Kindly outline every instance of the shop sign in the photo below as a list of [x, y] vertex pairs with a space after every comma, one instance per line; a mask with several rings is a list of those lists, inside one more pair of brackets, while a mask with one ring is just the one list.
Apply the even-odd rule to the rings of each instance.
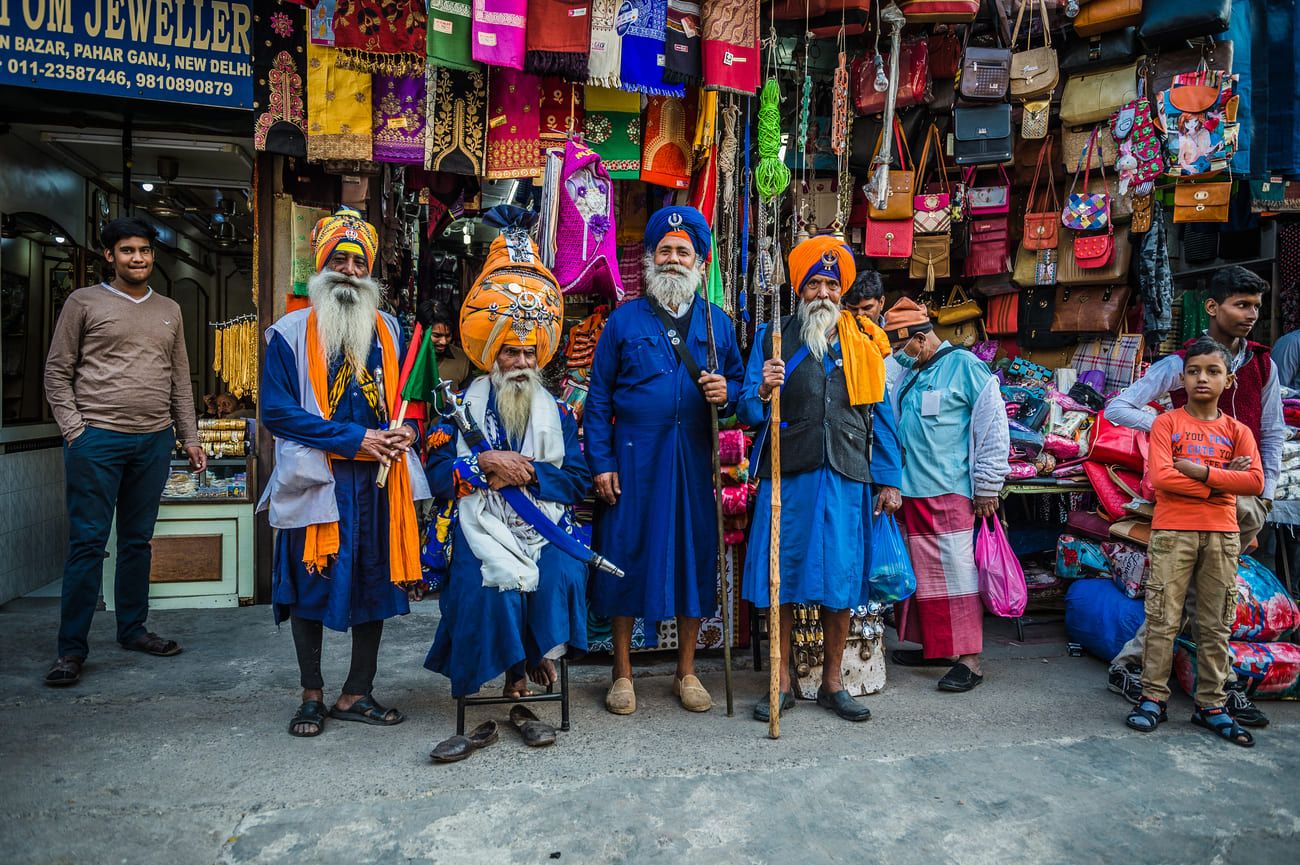
[[252, 0], [0, 0], [0, 84], [160, 101], [245, 109], [252, 108]]

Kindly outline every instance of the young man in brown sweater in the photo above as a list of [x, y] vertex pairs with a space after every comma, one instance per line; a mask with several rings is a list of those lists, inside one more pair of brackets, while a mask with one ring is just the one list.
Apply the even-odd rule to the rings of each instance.
[[146, 630], [152, 537], [174, 443], [179, 437], [187, 450], [192, 471], [205, 469], [207, 459], [199, 441], [180, 307], [174, 301], [153, 292], [148, 283], [154, 267], [154, 229], [139, 219], [124, 218], [112, 221], [101, 231], [106, 260], [116, 271], [112, 281], [79, 289], [67, 299], [57, 322], [45, 368], [45, 393], [65, 442], [66, 497], [69, 520], [69, 547], [64, 572], [57, 662], [44, 678], [47, 685], [64, 686], [78, 682], [88, 651], [88, 635], [103, 579], [103, 563], [114, 511], [118, 517], [116, 592], [117, 638], [123, 648], [161, 656], [178, 655], [181, 646]]

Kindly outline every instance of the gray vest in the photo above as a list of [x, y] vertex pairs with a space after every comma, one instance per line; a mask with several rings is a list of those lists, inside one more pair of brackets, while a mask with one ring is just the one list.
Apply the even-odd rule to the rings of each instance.
[[[865, 483], [871, 483], [870, 458], [873, 431], [871, 405], [854, 407], [850, 403], [843, 366], [837, 363], [828, 374], [822, 361], [807, 355], [786, 381], [781, 391], [782, 425], [780, 437], [782, 474], [797, 474], [817, 470], [825, 464], [849, 479]], [[796, 316], [786, 316], [782, 322], [783, 357], [787, 364], [802, 345], [799, 322]], [[771, 476], [768, 444], [760, 455], [755, 475], [763, 479]], [[771, 337], [768, 333], [762, 349], [766, 357], [771, 354]]]

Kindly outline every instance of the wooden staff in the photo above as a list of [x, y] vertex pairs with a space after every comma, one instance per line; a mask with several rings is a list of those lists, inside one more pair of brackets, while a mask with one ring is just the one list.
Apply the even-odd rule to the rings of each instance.
[[[779, 718], [781, 705], [780, 674], [782, 659], [780, 616], [780, 537], [781, 503], [780, 428], [781, 421], [780, 402], [781, 387], [773, 388], [771, 399], [771, 416], [769, 429], [771, 478], [771, 515], [769, 545], [769, 736], [773, 739], [779, 738], [780, 730]], [[773, 359], [782, 357], [782, 339], [780, 325], [780, 289], [773, 291], [773, 304], [771, 336]]]

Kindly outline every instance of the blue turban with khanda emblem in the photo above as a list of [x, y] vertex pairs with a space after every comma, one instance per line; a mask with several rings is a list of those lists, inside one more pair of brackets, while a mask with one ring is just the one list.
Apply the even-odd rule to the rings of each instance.
[[685, 206], [672, 206], [662, 208], [651, 215], [647, 221], [645, 236], [645, 249], [652, 254], [664, 237], [672, 235], [688, 239], [700, 261], [707, 259], [711, 249], [711, 228], [700, 211], [693, 207]]

